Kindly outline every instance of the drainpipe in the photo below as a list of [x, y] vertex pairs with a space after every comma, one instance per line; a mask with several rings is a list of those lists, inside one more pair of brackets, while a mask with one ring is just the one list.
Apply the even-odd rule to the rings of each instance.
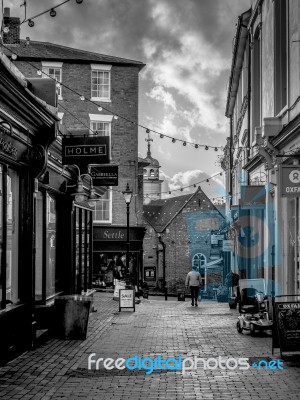
[[167, 301], [167, 293], [166, 276], [166, 265], [165, 254], [166, 244], [163, 242], [160, 234], [158, 234], [158, 238], [160, 243], [161, 243], [163, 250], [163, 285], [165, 297], [165, 301]]
[[[251, 84], [252, 86], [251, 79], [252, 77], [251, 72], [252, 52], [252, 37], [251, 32], [249, 29], [248, 38], [249, 45], [248, 60], [248, 105], [247, 126], [247, 144], [246, 157], [247, 161], [249, 161], [251, 144], [250, 142], [251, 138], [250, 127], [251, 129]], [[250, 178], [248, 173], [247, 175], [247, 185], [251, 184], [250, 183]]]
[[233, 118], [231, 115], [230, 120], [230, 135], [229, 158], [229, 196], [230, 194], [229, 200], [230, 198], [229, 206], [230, 210], [232, 209], [232, 205], [233, 187], [233, 181], [232, 177], [233, 169], [233, 156], [232, 152], [233, 144]]

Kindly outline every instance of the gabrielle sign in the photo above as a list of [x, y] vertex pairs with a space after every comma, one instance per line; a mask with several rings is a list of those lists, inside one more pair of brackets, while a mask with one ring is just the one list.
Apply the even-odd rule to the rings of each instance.
[[85, 136], [81, 137], [71, 137], [62, 139], [62, 165], [77, 164], [102, 164], [109, 163], [109, 137], [92, 137]]
[[91, 167], [90, 172], [91, 177], [93, 178], [93, 182], [94, 186], [118, 186], [118, 166], [114, 165], [115, 166], [107, 166]]
[[280, 175], [280, 180], [281, 196], [284, 197], [300, 197], [300, 166], [290, 165], [283, 165], [281, 166]]

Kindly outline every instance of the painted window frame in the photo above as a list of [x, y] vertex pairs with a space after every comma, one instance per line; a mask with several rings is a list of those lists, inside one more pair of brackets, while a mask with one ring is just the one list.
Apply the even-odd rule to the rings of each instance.
[[[108, 188], [110, 189], [106, 191], [105, 194], [108, 194], [108, 200], [104, 199], [103, 196], [98, 200], [97, 200], [95, 205], [95, 209], [93, 212], [93, 222], [97, 224], [111, 224], [112, 222], [112, 192], [111, 187]], [[109, 219], [96, 219], [96, 212], [101, 212], [101, 210], [97, 209], [98, 207], [99, 209], [99, 205], [103, 205], [104, 203], [103, 204], [104, 201], [108, 202]], [[103, 207], [102, 209], [102, 214], [103, 216]]]
[[[55, 78], [58, 83], [62, 84], [62, 69], [63, 63], [61, 62], [48, 62], [42, 61], [42, 78], [48, 78], [50, 74], [49, 71], [50, 68], [54, 68], [52, 69], [59, 71], [59, 79], [57, 79]], [[59, 85], [59, 87], [57, 87], [58, 100], [63, 100], [62, 95], [62, 85]], [[55, 77], [55, 73], [54, 76]]]
[[[104, 64], [91, 64], [91, 100], [94, 101], [107, 102], [111, 102], [111, 71], [112, 65]], [[93, 74], [97, 73], [97, 78], [98, 80], [100, 74], [107, 74], [108, 78], [108, 95], [104, 97], [105, 96], [99, 96], [99, 90], [100, 84], [96, 84], [97, 89], [93, 89]], [[95, 94], [95, 93], [92, 92], [96, 92], [96, 94], [96, 96], [92, 94]]]

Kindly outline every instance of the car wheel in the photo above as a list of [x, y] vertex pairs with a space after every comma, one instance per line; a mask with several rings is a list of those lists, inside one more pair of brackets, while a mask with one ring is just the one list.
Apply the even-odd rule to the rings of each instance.
[[254, 324], [251, 323], [250, 326], [250, 335], [253, 336], [255, 335], [255, 328]]
[[242, 333], [243, 332], [243, 328], [241, 326], [239, 321], [238, 320], [236, 325], [238, 333]]

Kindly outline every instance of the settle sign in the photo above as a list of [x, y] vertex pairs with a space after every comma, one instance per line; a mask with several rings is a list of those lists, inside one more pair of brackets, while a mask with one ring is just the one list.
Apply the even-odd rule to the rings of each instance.
[[93, 180], [93, 185], [96, 186], [118, 186], [118, 167], [119, 166], [116, 165], [112, 166], [103, 166], [91, 167], [90, 172], [90, 174]]
[[282, 165], [280, 171], [280, 188], [281, 196], [284, 197], [300, 197], [300, 166]]
[[79, 164], [104, 164], [109, 163], [109, 137], [94, 137], [85, 136], [81, 137], [72, 137], [66, 138], [65, 136], [62, 140], [62, 165]]

